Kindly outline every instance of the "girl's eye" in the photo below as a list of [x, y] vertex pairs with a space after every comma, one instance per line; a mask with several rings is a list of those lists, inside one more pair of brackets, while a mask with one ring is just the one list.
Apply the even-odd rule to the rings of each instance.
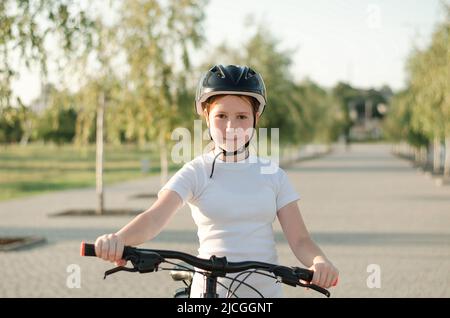
[[225, 118], [226, 117], [225, 114], [217, 114], [216, 117], [219, 118]]
[[247, 119], [247, 116], [243, 115], [239, 115], [238, 118], [238, 119], [242, 119], [243, 120]]

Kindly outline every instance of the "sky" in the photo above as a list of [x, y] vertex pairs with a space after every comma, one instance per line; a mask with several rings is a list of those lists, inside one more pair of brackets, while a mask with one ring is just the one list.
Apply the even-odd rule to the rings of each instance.
[[[270, 31], [272, 35], [280, 41], [280, 50], [295, 50], [292, 56], [293, 63], [291, 70], [296, 81], [308, 78], [325, 87], [331, 87], [341, 80], [362, 88], [374, 87], [378, 88], [385, 84], [396, 90], [404, 88], [406, 76], [405, 62], [414, 45], [424, 48], [429, 42], [436, 23], [444, 19], [441, 0], [277, 0], [210, 0], [206, 10], [206, 19], [204, 23], [204, 29], [207, 41], [205, 46], [215, 46], [225, 41], [237, 48], [254, 34], [254, 30], [245, 23], [251, 18], [258, 23], [264, 24]], [[20, 79], [14, 83], [13, 89], [26, 103], [37, 97], [40, 91], [39, 77], [32, 72], [24, 72]], [[194, 64], [201, 64], [202, 52], [194, 54]]]
[[325, 86], [332, 86], [337, 82], [343, 80], [360, 87], [379, 86], [387, 84], [396, 89], [403, 87], [405, 81], [404, 62], [414, 44], [423, 46], [428, 43], [434, 27], [444, 17], [439, 0], [391, 0], [387, 1], [375, 0], [277, 0], [231, 0], [223, 1], [213, 0], [207, 11], [206, 31], [209, 42], [214, 45], [226, 39], [227, 43], [240, 43], [249, 37], [251, 31], [246, 32], [244, 22], [249, 14], [253, 14], [256, 21], [267, 26], [271, 33], [281, 41], [280, 47], [297, 49], [293, 57], [293, 73], [296, 79], [307, 77]]

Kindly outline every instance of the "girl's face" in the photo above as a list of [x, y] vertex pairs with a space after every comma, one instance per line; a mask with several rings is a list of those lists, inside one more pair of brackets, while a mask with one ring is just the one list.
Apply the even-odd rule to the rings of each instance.
[[[216, 144], [227, 151], [234, 151], [242, 147], [251, 138], [253, 130], [253, 112], [251, 104], [243, 98], [233, 95], [226, 95], [219, 98], [211, 105], [209, 114], [206, 113], [208, 125], [213, 139]], [[259, 113], [256, 113], [256, 124], [259, 119]]]

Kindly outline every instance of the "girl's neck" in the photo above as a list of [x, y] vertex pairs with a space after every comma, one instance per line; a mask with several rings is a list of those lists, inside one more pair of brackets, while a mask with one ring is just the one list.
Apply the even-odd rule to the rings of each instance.
[[[218, 158], [223, 161], [226, 162], [235, 162], [242, 161], [248, 158], [249, 156], [249, 151], [248, 146], [244, 151], [235, 155], [232, 155], [226, 156], [223, 154], [221, 154]], [[217, 147], [215, 147], [213, 153], [216, 155], [220, 152], [224, 151]]]

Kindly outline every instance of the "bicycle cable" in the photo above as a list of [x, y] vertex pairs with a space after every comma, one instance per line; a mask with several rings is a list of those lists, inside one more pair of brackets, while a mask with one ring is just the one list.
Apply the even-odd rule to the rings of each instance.
[[[234, 283], [235, 282], [239, 282], [239, 285], [231, 292], [234, 294], [242, 284], [248, 278], [253, 274], [258, 274], [272, 278], [276, 281], [277, 281], [277, 278], [274, 276], [260, 271], [256, 269], [254, 270], [250, 270], [241, 272], [237, 275], [234, 278], [229, 287], [229, 291], [230, 291], [232, 286]], [[240, 280], [239, 280], [236, 278], [246, 273], [248, 274], [244, 279]]]
[[[184, 271], [188, 271], [202, 275], [206, 275], [206, 273], [204, 272], [194, 270], [184, 265], [165, 260], [164, 261], [164, 262], [175, 266], [182, 267], [177, 269], [175, 268], [163, 268], [165, 267], [158, 268], [161, 270], [167, 270]], [[263, 298], [264, 298], [262, 294], [256, 289], [254, 287], [243, 281], [238, 280], [234, 280], [252, 289], [257, 293]], [[217, 280], [217, 284], [221, 286], [225, 289], [229, 288], [224, 284], [218, 281]], [[235, 293], [236, 290], [231, 293], [237, 298], [239, 298]], [[231, 278], [225, 276], [224, 278], [232, 280], [231, 279]], [[265, 273], [260, 273], [263, 274]]]

